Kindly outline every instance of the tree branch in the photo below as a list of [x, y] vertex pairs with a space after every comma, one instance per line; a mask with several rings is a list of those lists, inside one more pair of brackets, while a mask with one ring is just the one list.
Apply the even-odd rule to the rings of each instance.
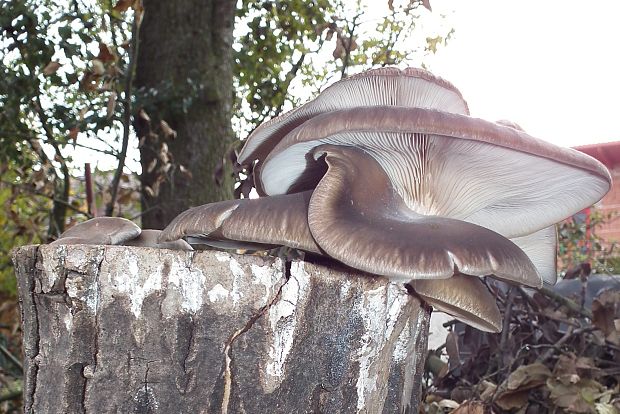
[[112, 216], [114, 212], [114, 208], [117, 200], [120, 181], [125, 164], [128, 146], [129, 136], [131, 124], [131, 114], [132, 108], [131, 104], [132, 86], [135, 70], [135, 63], [138, 55], [139, 41], [138, 37], [140, 25], [135, 10], [132, 25], [131, 54], [129, 58], [128, 66], [126, 74], [123, 103], [124, 107], [123, 130], [122, 148], [118, 158], [119, 158], [118, 166], [114, 175], [110, 190], [111, 195], [111, 199], [109, 203], [106, 207], [105, 216]]

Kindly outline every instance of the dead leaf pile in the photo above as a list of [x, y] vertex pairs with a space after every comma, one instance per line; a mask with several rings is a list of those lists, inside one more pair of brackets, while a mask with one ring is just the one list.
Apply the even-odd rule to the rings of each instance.
[[503, 314], [508, 316], [504, 321], [504, 334], [484, 333], [454, 321], [446, 324], [451, 330], [444, 345], [429, 355], [425, 380], [425, 395], [420, 413], [436, 414], [441, 413], [510, 413], [527, 414], [550, 413], [620, 414], [620, 278], [611, 279], [609, 288], [600, 290], [591, 301], [591, 309], [584, 307], [587, 300], [566, 302], [566, 298], [559, 298], [524, 289], [510, 287], [500, 284], [489, 286], [496, 296]]

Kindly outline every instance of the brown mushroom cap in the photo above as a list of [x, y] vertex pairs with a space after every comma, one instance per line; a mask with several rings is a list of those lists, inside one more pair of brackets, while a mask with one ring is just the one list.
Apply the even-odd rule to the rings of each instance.
[[448, 280], [413, 280], [409, 283], [416, 293], [432, 306], [438, 310], [446, 312], [462, 322], [487, 332], [502, 332], [502, 321], [500, 312], [496, 304], [496, 299], [478, 278], [457, 274]]
[[52, 245], [75, 244], [119, 245], [140, 235], [141, 230], [136, 224], [129, 220], [118, 217], [97, 217], [78, 224], [69, 229], [62, 234], [59, 239], [51, 243]]
[[141, 231], [139, 236], [123, 243], [123, 245], [128, 246], [153, 247], [153, 248], [177, 250], [191, 251], [193, 249], [188, 243], [183, 240], [176, 240], [168, 242], [159, 242], [158, 239], [162, 232], [161, 230], [145, 229]]
[[178, 215], [162, 233], [159, 240], [176, 240], [182, 237], [188, 237], [192, 243], [201, 243], [217, 247], [230, 248], [246, 248], [253, 249], [261, 245], [267, 247], [283, 245], [312, 252], [320, 253], [320, 249], [313, 240], [307, 224], [308, 206], [311, 192], [254, 199], [233, 200], [214, 203], [192, 208]]
[[542, 287], [542, 278], [524, 252], [508, 239], [484, 227], [458, 220], [436, 216], [424, 216], [411, 211], [405, 204], [393, 187], [389, 178], [373, 158], [362, 151], [352, 147], [324, 145], [315, 149], [315, 156], [324, 156], [328, 167], [327, 172], [313, 191], [308, 211], [308, 223], [314, 240], [328, 255], [350, 266], [367, 272], [386, 276], [395, 281], [407, 282], [413, 279], [443, 279], [452, 277], [456, 273], [479, 276], [492, 275], [496, 278], [536, 287]]
[[425, 109], [390, 107], [362, 107], [315, 116], [286, 136], [266, 158], [258, 177], [266, 194], [273, 195], [313, 188], [321, 178], [325, 167], [321, 162], [312, 162], [312, 150], [319, 145], [328, 144], [361, 148], [375, 159], [390, 178], [391, 183], [412, 211], [425, 215], [435, 215], [463, 220], [489, 228], [509, 238], [524, 236], [549, 226], [598, 201], [609, 190], [611, 179], [606, 168], [591, 157], [570, 149], [557, 147], [534, 138], [516, 129], [461, 115]]
[[447, 112], [469, 114], [468, 106], [461, 94], [455, 86], [423, 69], [409, 68], [402, 70], [392, 67], [387, 67], [367, 71], [344, 79], [327, 88], [313, 100], [295, 109], [262, 124], [249, 136], [238, 158], [239, 164], [247, 164], [256, 159], [263, 159], [267, 154], [286, 134], [309, 119], [317, 115], [342, 109], [362, 106], [387, 105], [424, 108], [435, 108]]

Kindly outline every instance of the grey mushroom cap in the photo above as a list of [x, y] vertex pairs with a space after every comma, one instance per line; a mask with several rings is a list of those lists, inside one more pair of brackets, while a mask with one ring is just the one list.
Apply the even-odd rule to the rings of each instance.
[[315, 157], [323, 157], [328, 166], [327, 172], [313, 191], [308, 211], [308, 222], [314, 240], [328, 255], [352, 267], [372, 273], [386, 276], [395, 281], [407, 282], [413, 279], [444, 279], [452, 277], [456, 273], [478, 276], [492, 275], [497, 278], [534, 287], [541, 287], [544, 280], [526, 254], [508, 239], [491, 230], [468, 222], [437, 216], [426, 216], [415, 213], [408, 208], [381, 167], [372, 157], [353, 147], [326, 145], [316, 148]]
[[463, 322], [484, 331], [497, 333], [502, 331], [502, 318], [495, 299], [483, 282], [476, 278], [460, 274], [456, 274], [448, 280], [412, 280], [409, 284], [419, 296], [436, 309], [448, 313]]
[[97, 217], [78, 224], [65, 231], [58, 239], [50, 244], [54, 245], [75, 244], [120, 245], [139, 236], [142, 231], [136, 224], [129, 220], [117, 217]]
[[468, 115], [469, 111], [467, 104], [456, 87], [449, 82], [423, 69], [415, 68], [400, 69], [393, 67], [385, 67], [364, 72], [344, 79], [335, 83], [323, 91], [314, 99], [303, 105], [260, 125], [248, 138], [238, 157], [239, 164], [247, 164], [256, 159], [262, 160], [284, 136], [298, 126], [317, 115], [343, 109], [364, 106], [379, 106], [386, 105], [425, 108], [435, 108], [447, 112], [451, 112]]
[[184, 240], [176, 240], [168, 242], [159, 242], [158, 240], [162, 232], [161, 230], [143, 229], [138, 237], [129, 240], [123, 243], [123, 245], [128, 246], [149, 247], [163, 249], [190, 251], [194, 249]]
[[261, 246], [268, 248], [285, 245], [294, 248], [317, 253], [321, 252], [310, 233], [307, 222], [309, 200], [312, 192], [301, 193], [254, 199], [223, 201], [192, 208], [180, 214], [166, 227], [160, 237], [161, 241], [170, 241], [185, 237], [194, 244], [203, 244], [222, 248], [255, 249]]

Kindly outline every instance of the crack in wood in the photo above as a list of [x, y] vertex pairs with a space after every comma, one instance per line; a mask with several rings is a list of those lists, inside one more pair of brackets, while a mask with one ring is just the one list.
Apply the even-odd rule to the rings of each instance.
[[253, 315], [250, 318], [244, 327], [234, 332], [226, 343], [224, 350], [225, 359], [224, 382], [224, 387], [221, 410], [221, 414], [228, 414], [228, 410], [230, 402], [230, 398], [232, 391], [233, 378], [231, 365], [233, 361], [232, 350], [232, 346], [235, 340], [242, 335], [250, 330], [257, 320], [264, 316], [271, 307], [278, 301], [282, 294], [282, 290], [290, 280], [290, 263], [287, 261], [284, 262], [284, 273], [285, 279], [283, 284], [279, 287], [278, 291], [271, 301], [261, 308]]

